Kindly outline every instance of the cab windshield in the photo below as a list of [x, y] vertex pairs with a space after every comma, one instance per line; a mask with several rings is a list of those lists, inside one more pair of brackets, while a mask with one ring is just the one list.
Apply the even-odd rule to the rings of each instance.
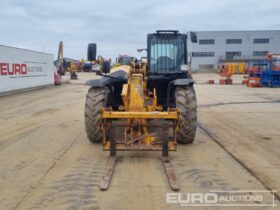
[[149, 70], [150, 72], [159, 73], [170, 73], [176, 71], [180, 71], [180, 66], [184, 63], [186, 55], [185, 56], [184, 49], [184, 41], [181, 37], [168, 39], [159, 39], [155, 37], [153, 37], [151, 41], [150, 56], [150, 66]]
[[120, 60], [117, 62], [123, 65], [130, 65], [133, 60], [133, 57], [121, 57], [117, 60]]

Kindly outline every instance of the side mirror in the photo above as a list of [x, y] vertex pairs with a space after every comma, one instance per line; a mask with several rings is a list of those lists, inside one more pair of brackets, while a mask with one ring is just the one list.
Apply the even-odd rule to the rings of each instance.
[[190, 32], [190, 38], [192, 43], [197, 43], [197, 34], [194, 32]]
[[87, 56], [88, 54], [88, 59], [89, 61], [93, 61], [97, 59], [96, 58], [97, 47], [96, 43], [92, 43], [88, 44], [88, 49], [87, 54], [88, 52]]
[[104, 74], [110, 73], [111, 67], [111, 62], [109, 61], [104, 61], [102, 69], [102, 73], [106, 73]]
[[186, 72], [190, 70], [189, 66], [185, 64], [183, 64], [180, 66], [180, 70], [184, 72]]

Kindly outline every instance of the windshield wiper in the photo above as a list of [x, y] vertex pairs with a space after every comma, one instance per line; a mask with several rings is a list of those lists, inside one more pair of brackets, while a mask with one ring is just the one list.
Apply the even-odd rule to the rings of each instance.
[[181, 64], [183, 60], [186, 55], [185, 52], [178, 60], [176, 63], [176, 66], [171, 70], [176, 70], [180, 64]]

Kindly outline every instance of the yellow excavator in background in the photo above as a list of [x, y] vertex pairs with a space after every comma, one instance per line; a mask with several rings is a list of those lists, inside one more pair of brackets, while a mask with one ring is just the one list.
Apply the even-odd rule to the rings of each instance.
[[116, 60], [113, 66], [115, 67], [124, 65], [130, 65], [131, 63], [132, 62], [133, 62], [135, 58], [131, 56], [125, 55], [119, 55], [117, 59], [116, 57]]
[[77, 79], [78, 77], [76, 73], [77, 72], [80, 70], [80, 64], [72, 61], [67, 61], [64, 57], [64, 48], [63, 41], [60, 41], [59, 45], [58, 56], [56, 61], [55, 62], [58, 72], [59, 75], [65, 75], [65, 74], [67, 71], [70, 72], [70, 79]]

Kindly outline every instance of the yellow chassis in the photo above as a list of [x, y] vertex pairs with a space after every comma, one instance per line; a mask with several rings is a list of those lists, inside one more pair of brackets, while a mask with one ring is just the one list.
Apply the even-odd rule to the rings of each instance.
[[[179, 109], [170, 109], [163, 111], [163, 107], [157, 103], [157, 98], [156, 89], [151, 90], [147, 89], [146, 78], [146, 65], [137, 66], [135, 63], [134, 67], [128, 69], [128, 83], [123, 85], [121, 96], [124, 105], [120, 105], [118, 111], [114, 111], [110, 108], [105, 108], [101, 109], [101, 128], [103, 132], [103, 149], [110, 152], [110, 157], [103, 177], [101, 181], [100, 188], [102, 190], [108, 189], [117, 159], [116, 155], [117, 151], [162, 151], [164, 169], [165, 169], [170, 185], [173, 190], [179, 190], [179, 185], [174, 171], [168, 158], [168, 151], [176, 151], [177, 144], [176, 141], [177, 132], [179, 127]], [[161, 135], [157, 132], [151, 133], [149, 127], [156, 127], [162, 129]], [[120, 130], [117, 130], [118, 126], [124, 128], [123, 136], [119, 137], [118, 142], [117, 140]], [[172, 127], [173, 133], [172, 140], [169, 136], [170, 127]], [[162, 119], [153, 122], [152, 119]], [[163, 119], [169, 121], [169, 123], [163, 121]]]
[[104, 119], [162, 119], [177, 120], [178, 118], [178, 113], [177, 111], [161, 112], [156, 112], [158, 111], [152, 112], [127, 112], [109, 111], [102, 111], [101, 114], [101, 118]]
[[[103, 141], [103, 148], [106, 152], [110, 150], [110, 141], [104, 137], [106, 136], [106, 128], [121, 127], [130, 127], [126, 124], [112, 124], [108, 121], [116, 119], [121, 119], [119, 120], [128, 119], [160, 119], [171, 120], [175, 121], [176, 131], [177, 129], [178, 122], [179, 116], [179, 111], [176, 109], [171, 109], [165, 112], [158, 111], [148, 112], [128, 112], [114, 111], [103, 109], [101, 111], [101, 118], [103, 121], [102, 125], [103, 125], [104, 138]], [[162, 144], [158, 143], [154, 143], [145, 141], [140, 144], [134, 144], [116, 143], [116, 150], [119, 151], [162, 151]], [[177, 145], [176, 140], [174, 139], [168, 143], [168, 151], [176, 151]], [[164, 125], [156, 125], [153, 127], [160, 127], [164, 130], [168, 130], [168, 126], [164, 128]], [[141, 125], [148, 128], [148, 125]], [[145, 138], [153, 138], [148, 136]], [[166, 136], [161, 137], [166, 139]]]

